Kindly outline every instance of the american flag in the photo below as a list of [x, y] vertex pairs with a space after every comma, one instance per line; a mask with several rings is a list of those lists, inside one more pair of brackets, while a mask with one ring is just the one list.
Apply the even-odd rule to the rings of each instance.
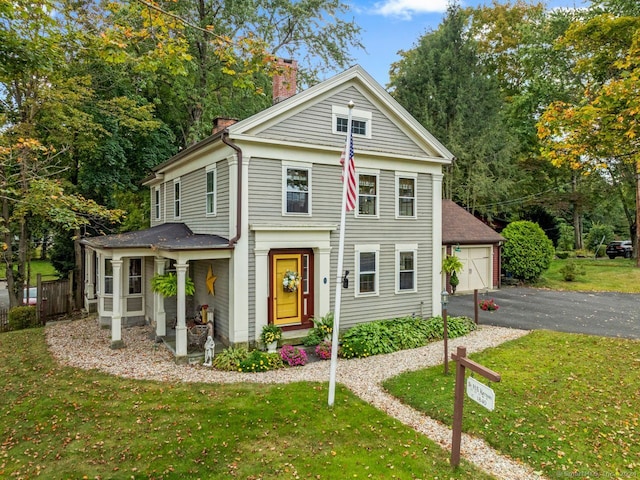
[[[357, 191], [355, 168], [353, 143], [353, 139], [352, 135], [349, 135], [349, 154], [347, 164], [345, 169], [345, 151], [342, 152], [340, 162], [343, 168], [342, 175], [342, 181], [345, 182], [345, 171], [346, 169], [347, 184], [346, 207], [347, 212], [351, 211], [355, 208]], [[346, 151], [346, 144], [345, 149]]]

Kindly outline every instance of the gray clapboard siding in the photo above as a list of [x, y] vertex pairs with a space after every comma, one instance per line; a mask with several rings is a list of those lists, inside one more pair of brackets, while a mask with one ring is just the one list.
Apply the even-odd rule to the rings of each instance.
[[344, 142], [344, 135], [333, 134], [332, 115], [332, 106], [345, 107], [352, 99], [358, 109], [372, 112], [371, 129], [371, 138], [355, 136], [354, 141], [356, 148], [384, 152], [422, 156], [426, 153], [400, 130], [389, 117], [384, 114], [354, 87], [350, 87], [315, 104], [260, 133], [261, 137], [341, 147]]
[[[194, 306], [206, 304], [214, 307], [214, 334], [216, 338], [228, 340], [229, 336], [229, 278], [228, 274], [229, 266], [229, 259], [218, 259], [216, 260], [202, 260], [191, 263], [192, 275], [196, 288], [195, 294], [193, 298]], [[209, 267], [211, 265], [213, 274], [217, 277], [215, 284], [215, 295], [211, 296], [208, 292], [206, 286], [206, 279]]]

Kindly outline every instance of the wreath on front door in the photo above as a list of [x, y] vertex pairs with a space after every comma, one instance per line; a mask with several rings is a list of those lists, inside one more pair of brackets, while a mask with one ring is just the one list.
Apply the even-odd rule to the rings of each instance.
[[298, 272], [287, 270], [284, 275], [283, 280], [283, 287], [284, 291], [289, 292], [295, 292], [298, 290], [300, 283], [300, 276]]

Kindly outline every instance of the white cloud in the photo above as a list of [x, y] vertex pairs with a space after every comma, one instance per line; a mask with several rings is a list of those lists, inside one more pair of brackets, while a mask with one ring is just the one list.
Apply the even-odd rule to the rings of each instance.
[[452, 0], [385, 0], [374, 5], [374, 12], [381, 15], [398, 17], [409, 20], [414, 14], [433, 13], [441, 13], [446, 11], [448, 6]]

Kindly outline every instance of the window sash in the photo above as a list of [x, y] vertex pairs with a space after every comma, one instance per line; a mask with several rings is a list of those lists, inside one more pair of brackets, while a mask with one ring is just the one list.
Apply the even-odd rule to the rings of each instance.
[[155, 219], [158, 220], [161, 218], [160, 199], [160, 190], [157, 186], [154, 190], [154, 203], [155, 215]]
[[407, 252], [402, 250], [399, 254], [399, 290], [402, 291], [415, 289], [415, 252], [411, 251]]
[[[352, 119], [352, 134], [367, 136], [367, 122], [362, 120]], [[348, 126], [348, 118], [342, 117], [336, 117], [336, 131], [339, 132], [346, 133]]]
[[129, 261], [129, 294], [142, 294], [142, 262], [141, 258], [131, 258]]
[[104, 286], [104, 294], [113, 294], [113, 268], [112, 264], [111, 259], [105, 259], [105, 263]]
[[175, 182], [174, 185], [174, 215], [175, 219], [180, 217], [180, 213], [181, 189], [180, 182]]
[[215, 170], [211, 170], [206, 172], [206, 214], [215, 214], [216, 207], [215, 202]]
[[398, 179], [398, 216], [404, 216], [411, 217], [415, 216], [415, 178], [401, 178]]
[[377, 175], [360, 174], [359, 177], [359, 187], [358, 210], [359, 215], [364, 215], [377, 216]]
[[287, 190], [286, 191], [286, 213], [309, 213], [309, 169], [293, 168], [287, 168], [286, 173]]
[[359, 293], [375, 293], [376, 289], [376, 252], [360, 252], [359, 255]]

